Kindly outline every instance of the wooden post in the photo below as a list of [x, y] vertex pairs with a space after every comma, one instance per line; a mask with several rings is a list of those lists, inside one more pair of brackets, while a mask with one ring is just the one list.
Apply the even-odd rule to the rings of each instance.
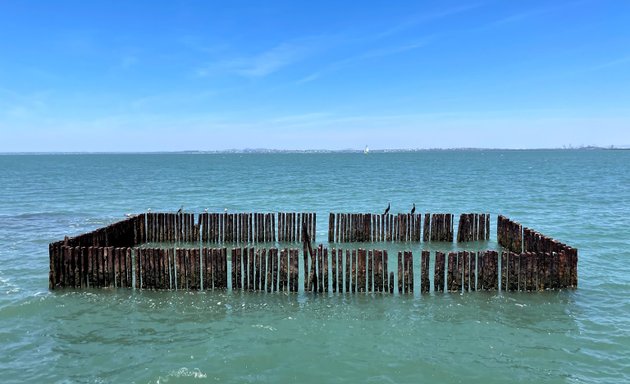
[[[132, 281], [134, 283], [133, 288], [137, 289], [141, 289], [141, 260], [142, 248], [134, 248], [135, 258], [134, 262], [134, 266], [132, 269], [133, 274]], [[90, 287], [95, 287], [96, 283], [96, 264], [94, 259], [96, 251], [94, 247], [88, 247], [88, 283]]]
[[346, 293], [351, 292], [350, 287], [351, 279], [350, 275], [351, 265], [351, 255], [350, 250], [346, 250], [345, 272], [345, 291]]
[[261, 257], [261, 248], [256, 248], [254, 256], [254, 273], [253, 290], [255, 291], [259, 291], [260, 289], [261, 272], [260, 268], [261, 262], [260, 263]]
[[551, 255], [552, 255], [551, 274], [551, 285], [552, 289], [556, 289], [560, 288], [559, 271], [559, 257], [557, 252], [552, 252]]
[[412, 252], [408, 251], [404, 251], [404, 259], [405, 269], [404, 273], [405, 283], [405, 293], [413, 293], [414, 289], [413, 288], [413, 257]]
[[457, 254], [454, 252], [449, 252], [448, 255], [447, 276], [447, 280], [446, 284], [448, 292], [453, 292], [455, 287], [455, 280], [456, 266]]
[[367, 287], [366, 292], [371, 293], [373, 292], [373, 261], [374, 257], [373, 254], [373, 250], [368, 250], [367, 253]]
[[271, 272], [272, 286], [272, 292], [274, 292], [278, 291], [278, 271], [279, 265], [278, 254], [278, 250], [277, 248], [273, 248], [268, 251], [270, 255], [273, 260], [272, 266], [273, 268]]
[[303, 242], [303, 255], [304, 287], [304, 291], [307, 292], [310, 288], [309, 281], [310, 281], [309, 272], [308, 263], [309, 255], [308, 246], [306, 242]]
[[299, 269], [298, 256], [299, 254], [297, 249], [293, 249], [290, 251], [291, 257], [291, 291], [294, 292], [298, 292], [299, 274]]
[[334, 215], [333, 213], [329, 213], [329, 219], [328, 238], [328, 242], [331, 243], [334, 241]]
[[[195, 284], [194, 280], [195, 278], [194, 273], [195, 269], [194, 268], [194, 264], [193, 249], [187, 248], [185, 251], [185, 260], [186, 278], [187, 276], [186, 283], [186, 289], [190, 290], [194, 289]], [[152, 256], [151, 269], [152, 267], [152, 276], [155, 276], [155, 265], [154, 261], [158, 255], [158, 249], [154, 249]], [[152, 284], [155, 286], [155, 283]]]
[[357, 284], [357, 253], [355, 249], [354, 249], [350, 252], [352, 252], [351, 261], [351, 274], [352, 272], [351, 281], [351, 292], [354, 293], [356, 292]]
[[[149, 267], [150, 265], [150, 289], [155, 290], [161, 289], [160, 283], [160, 277], [161, 273], [160, 268], [161, 264], [160, 261], [162, 248], [152, 248], [150, 254]], [[163, 231], [165, 228], [164, 221], [162, 221], [162, 225]], [[188, 261], [188, 265], [190, 265], [192, 261]]]
[[255, 290], [255, 262], [256, 254], [255, 250], [252, 246], [249, 251], [248, 266], [248, 290], [251, 291]]
[[[127, 254], [129, 251], [129, 247], [125, 247], [123, 248], [119, 248], [118, 260], [119, 274], [117, 282], [117, 286], [121, 288], [129, 288], [129, 284], [127, 281]], [[87, 287], [87, 247], [81, 247], [81, 251], [80, 255], [81, 259], [81, 287]]]
[[423, 236], [423, 241], [425, 242], [429, 242], [430, 240], [431, 223], [430, 222], [431, 214], [429, 213], [425, 213], [424, 216]]
[[572, 248], [570, 248], [570, 286], [573, 288], [577, 288], [578, 284], [578, 249]]
[[366, 253], [364, 249], [360, 248], [358, 251], [358, 267], [357, 288], [357, 292], [365, 292], [366, 282]]
[[[158, 277], [159, 275], [158, 281], [159, 280], [158, 284], [159, 288], [157, 289], [170, 289], [170, 285], [168, 263], [168, 250], [164, 248], [160, 248], [158, 253], [157, 268], [159, 272]], [[197, 271], [199, 271], [199, 261], [197, 264]], [[196, 252], [199, 252], [198, 248]]]
[[274, 258], [274, 252], [273, 248], [268, 250], [267, 255], [267, 265], [266, 280], [267, 292], [271, 292], [275, 291], [273, 284], [274, 279], [273, 278], [273, 274], [274, 266], [276, 262]]
[[404, 280], [403, 278], [404, 274], [403, 255], [402, 251], [398, 251], [397, 265], [398, 273], [398, 277], [397, 275], [398, 281], [398, 290], [399, 294], [403, 294], [403, 286]]
[[513, 252], [508, 252], [508, 280], [507, 284], [508, 288], [508, 291], [518, 291], [518, 283], [519, 273], [518, 269], [520, 264], [520, 256]]
[[[106, 247], [106, 252], [107, 256], [106, 259], [107, 263], [106, 267], [107, 275], [106, 279], [107, 283], [106, 286], [109, 287], [114, 287], [114, 247], [110, 246], [111, 247]], [[74, 285], [73, 281], [71, 286]]]
[[[153, 289], [152, 270], [153, 248], [148, 248], [144, 250], [142, 265], [142, 289]], [[104, 259], [99, 262], [99, 272], [100, 286], [102, 287], [106, 286], [104, 282], [106, 277], [104, 276], [105, 270], [105, 261]], [[100, 247], [99, 253], [102, 257], [106, 252], [104, 248]], [[155, 221], [157, 224], [157, 215]], [[157, 233], [156, 235], [156, 241], [157, 239]]]
[[[190, 289], [197, 290], [201, 290], [200, 265], [200, 252], [199, 248], [195, 248], [191, 250], [192, 262], [191, 269], [193, 272], [193, 280], [192, 278], [193, 283]], [[162, 249], [161, 255], [161, 259], [164, 259], [164, 250]]]
[[435, 291], [440, 292], [444, 292], [444, 280], [445, 258], [445, 254], [442, 252], [436, 251], [435, 256], [436, 257], [434, 275], [434, 287]]
[[[393, 293], [393, 277], [390, 281], [388, 278], [388, 253], [386, 249], [381, 251], [382, 255], [382, 259], [384, 283], [385, 284], [384, 291], [385, 292], [389, 292]], [[389, 274], [393, 276], [393, 275], [393, 273]]]
[[476, 260], [476, 253], [474, 252], [469, 252], [470, 274], [470, 285], [469, 287], [470, 291], [474, 291], [477, 289], [477, 285], [476, 280], [477, 280], [477, 276], [476, 269], [477, 271]]
[[430, 251], [424, 249], [421, 253], [421, 287], [420, 289], [421, 293], [426, 293], [430, 292], [429, 266]]
[[343, 252], [340, 248], [337, 253], [337, 275], [338, 273], [337, 280], [337, 289], [339, 293], [343, 292], [343, 275], [344, 277], [343, 270]]
[[[201, 256], [203, 259], [203, 288], [207, 290], [214, 289], [214, 280], [213, 271], [214, 263], [212, 259], [212, 249], [204, 247], [201, 251]], [[232, 289], [234, 290], [241, 289], [240, 270], [240, 262], [241, 248], [232, 248]]]
[[220, 249], [221, 263], [221, 279], [222, 281], [221, 288], [225, 290], [228, 288], [227, 255], [227, 249], [228, 248], [224, 247]]
[[537, 290], [536, 278], [537, 274], [537, 259], [536, 254], [531, 252], [527, 252], [528, 264], [528, 291], [533, 291]]
[[[232, 248], [231, 253], [231, 261], [232, 259], [231, 268], [231, 273], [232, 287], [233, 291], [238, 289], [237, 276], [237, 253], [239, 249], [237, 248]], [[205, 289], [206, 281], [206, 275], [204, 272], [203, 284], [204, 282], [204, 287]]]
[[458, 252], [456, 258], [455, 279], [454, 278], [455, 290], [458, 291], [462, 291], [463, 266], [463, 260], [464, 256], [463, 252]]
[[375, 263], [374, 267], [375, 269], [374, 275], [375, 273], [375, 292], [383, 292], [384, 284], [383, 285], [384, 275], [383, 256], [384, 254], [382, 250], [375, 250]]
[[332, 248], [332, 266], [331, 264], [332, 271], [332, 289], [333, 293], [337, 293], [337, 252], [336, 248]]
[[470, 290], [470, 254], [467, 250], [463, 252], [463, 257], [462, 261], [463, 265], [463, 291], [465, 292]]
[[328, 257], [328, 248], [324, 248], [323, 253], [323, 282], [324, 292], [329, 292], [329, 275], [328, 264], [329, 266]]
[[389, 275], [389, 279], [388, 284], [389, 290], [388, 290], [390, 294], [393, 294], [394, 290], [394, 273], [392, 270]]
[[319, 293], [323, 292], [324, 273], [323, 272], [323, 246], [320, 244], [317, 250], [317, 278], [316, 291], [321, 292]]
[[501, 290], [503, 291], [507, 291], [508, 289], [508, 263], [509, 265], [508, 257], [508, 253], [504, 251], [503, 251], [501, 255]]
[[263, 292], [265, 291], [266, 285], [265, 285], [267, 274], [267, 252], [268, 252], [266, 248], [261, 249], [260, 264], [260, 277], [259, 290]]
[[287, 277], [288, 251], [287, 249], [284, 249], [280, 250], [280, 275], [279, 280], [280, 284], [279, 291], [287, 291], [288, 284], [287, 283]]
[[162, 257], [164, 252], [159, 248], [150, 248], [145, 250], [145, 255], [143, 259], [143, 269], [144, 275], [142, 279], [143, 281], [143, 285], [148, 289], [157, 290], [164, 289], [162, 284], [166, 285], [163, 278], [164, 268]]
[[[242, 290], [249, 290], [249, 278], [250, 274], [249, 271], [250, 265], [249, 258], [253, 256], [253, 248], [244, 247], [242, 251]], [[250, 249], [252, 251], [250, 255], [250, 253]]]
[[495, 291], [498, 290], [498, 252], [496, 251], [491, 251], [489, 252], [489, 256], [491, 259], [491, 263], [492, 267], [490, 279], [490, 289]]
[[526, 253], [520, 253], [519, 256], [519, 291], [527, 291], [527, 257]]

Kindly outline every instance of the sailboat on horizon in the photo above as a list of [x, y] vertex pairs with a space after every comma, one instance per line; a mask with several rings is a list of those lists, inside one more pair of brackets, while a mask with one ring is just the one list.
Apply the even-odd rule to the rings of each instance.
[[366, 156], [369, 152], [369, 148], [366, 144], [364, 151], [363, 152]]

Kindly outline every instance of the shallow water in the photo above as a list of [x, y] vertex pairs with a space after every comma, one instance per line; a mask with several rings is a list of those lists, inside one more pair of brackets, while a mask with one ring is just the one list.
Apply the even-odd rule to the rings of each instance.
[[[221, 381], [228, 382], [507, 382], [609, 383], [630, 381], [630, 251], [630, 151], [428, 151], [413, 153], [330, 154], [78, 155], [0, 156], [0, 370], [3, 382], [125, 382], [157, 383]], [[182, 203], [187, 211], [272, 211], [315, 210], [318, 214], [318, 241], [326, 239], [328, 211], [380, 212], [391, 201], [393, 212], [407, 212], [415, 201], [419, 212], [491, 212], [493, 229], [498, 212], [579, 249], [579, 289], [559, 292], [435, 294], [414, 296], [213, 292], [149, 292], [125, 290], [48, 291], [48, 243], [122, 219], [127, 212], [176, 210]], [[413, 246], [416, 261], [424, 243]]]

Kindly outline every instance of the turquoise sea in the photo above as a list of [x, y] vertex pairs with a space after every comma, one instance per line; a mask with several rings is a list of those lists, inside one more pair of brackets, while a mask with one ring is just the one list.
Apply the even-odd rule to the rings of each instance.
[[[0, 155], [0, 383], [177, 383], [200, 382], [339, 383], [343, 382], [436, 383], [630, 383], [630, 151], [582, 150], [494, 151], [490, 150], [389, 153], [168, 154]], [[182, 204], [187, 212], [218, 211], [316, 211], [318, 215], [318, 242], [326, 241], [328, 212], [381, 212], [391, 202], [392, 212], [407, 212], [415, 202], [418, 212], [490, 212], [493, 231], [489, 246], [496, 246], [496, 214], [502, 214], [579, 249], [579, 289], [537, 293], [476, 292], [461, 294], [398, 295], [223, 292], [157, 292], [125, 290], [48, 291], [48, 243], [123, 219], [126, 213], [177, 210]], [[416, 260], [424, 244], [411, 244]]]

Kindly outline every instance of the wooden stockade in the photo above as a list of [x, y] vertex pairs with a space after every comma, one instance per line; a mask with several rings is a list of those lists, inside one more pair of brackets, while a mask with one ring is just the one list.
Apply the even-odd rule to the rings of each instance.
[[198, 224], [201, 234], [201, 241], [205, 243], [253, 243], [274, 242], [276, 239], [276, 219], [275, 214], [271, 213], [201, 213], [198, 218]]
[[[196, 224], [194, 214], [144, 213], [76, 237], [69, 237], [49, 245], [50, 267], [49, 288], [115, 288], [200, 290], [223, 289], [276, 292], [318, 292], [357, 293], [394, 292], [396, 287], [399, 294], [412, 294], [419, 284], [419, 292], [510, 291], [535, 291], [578, 287], [578, 253], [576, 249], [539, 233], [503, 216], [497, 217], [497, 240], [502, 250], [443, 252], [435, 252], [431, 263], [431, 253], [426, 250], [420, 252], [416, 261], [411, 250], [402, 250], [390, 265], [386, 249], [350, 249], [320, 245], [313, 250], [312, 239], [316, 231], [316, 217], [314, 213], [280, 213], [276, 214], [238, 213], [203, 213]], [[421, 232], [425, 241], [453, 241], [453, 214], [425, 214], [423, 232], [420, 223], [421, 215], [330, 214], [329, 237], [337, 241], [419, 241]], [[489, 214], [461, 214], [457, 237], [458, 243], [489, 239]], [[273, 242], [276, 238], [282, 242], [303, 242], [303, 250], [260, 246], [266, 242]], [[213, 248], [204, 246], [211, 242], [243, 244], [248, 246], [220, 247]], [[299, 284], [302, 269], [303, 289]]]
[[328, 240], [330, 243], [351, 242], [388, 242], [392, 241], [401, 242], [419, 242], [421, 238], [421, 214], [387, 214], [353, 213], [329, 213], [329, 225]]
[[[576, 249], [554, 239], [546, 236], [509, 219], [499, 214], [497, 221], [497, 242], [508, 251], [502, 255], [508, 265], [514, 264], [519, 265], [512, 270], [518, 270], [519, 284], [518, 290], [522, 290], [522, 279], [531, 274], [543, 273], [547, 277], [538, 276], [536, 280], [540, 284], [538, 289], [570, 287], [577, 287], [578, 281], [577, 271], [578, 253]], [[513, 277], [510, 286], [513, 288], [517, 277]], [[558, 278], [553, 278], [554, 274], [561, 274]], [[533, 270], [529, 272], [522, 271]]]
[[424, 222], [423, 241], [449, 242], [453, 241], [453, 214], [434, 214], [426, 213], [424, 216]]
[[465, 242], [489, 240], [490, 238], [490, 214], [485, 214], [470, 213], [466, 214], [461, 214], [459, 221], [457, 235], [457, 242]]
[[316, 242], [316, 213], [298, 213], [278, 212], [278, 242], [303, 242], [302, 227], [305, 224], [310, 235], [311, 241]]
[[[397, 265], [390, 268], [387, 250], [379, 250], [328, 248], [321, 245], [313, 253], [315, 259], [310, 261], [310, 268], [302, 268], [306, 292], [371, 293], [393, 293], [396, 285], [400, 294], [413, 294], [416, 277], [420, 284], [420, 292], [460, 292], [480, 290], [491, 291], [536, 291], [577, 287], [577, 267], [568, 251], [554, 252], [499, 252], [492, 250], [483, 251], [435, 252], [432, 272], [430, 268], [430, 252], [425, 250], [420, 253], [418, 268], [414, 268], [414, 257], [411, 251], [398, 252]], [[294, 248], [262, 248], [248, 247], [228, 249], [224, 248], [171, 248], [58, 246], [51, 244], [51, 257], [54, 272], [50, 288], [129, 288], [159, 290], [226, 290], [299, 292], [300, 256], [309, 264], [309, 257]], [[430, 276], [434, 276], [432, 290]], [[398, 271], [395, 282], [394, 270]], [[227, 262], [230, 253], [231, 265]]]
[[497, 242], [503, 247], [509, 250], [509, 251], [519, 253], [523, 251], [523, 230], [522, 225], [507, 218], [500, 214], [497, 219]]

